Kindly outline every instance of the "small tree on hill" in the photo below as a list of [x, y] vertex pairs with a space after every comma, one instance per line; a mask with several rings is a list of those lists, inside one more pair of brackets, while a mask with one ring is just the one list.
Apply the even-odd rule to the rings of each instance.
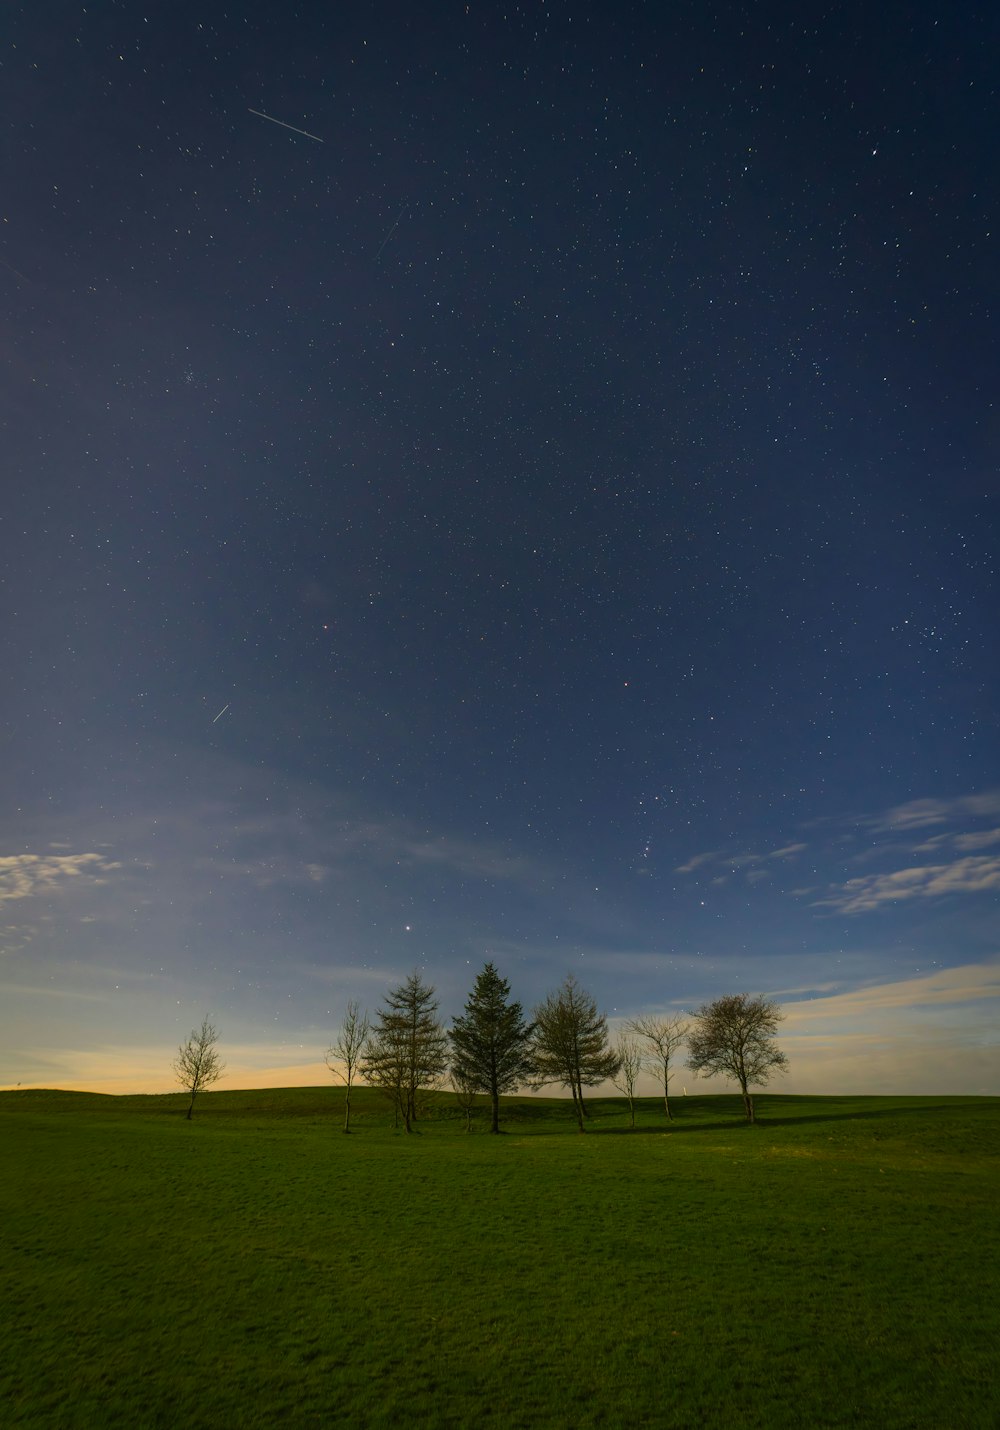
[[582, 989], [573, 975], [569, 975], [561, 987], [535, 1009], [532, 1086], [539, 1087], [558, 1082], [571, 1090], [580, 1133], [585, 1131], [583, 1087], [596, 1085], [615, 1076], [619, 1067], [618, 1055], [608, 1046], [607, 1017], [599, 1013], [595, 1000]]
[[741, 1088], [747, 1122], [755, 1121], [753, 1099], [749, 1089], [752, 1085], [766, 1085], [773, 1070], [783, 1071], [788, 1063], [787, 1057], [777, 1046], [774, 1039], [778, 1024], [784, 1016], [777, 1004], [764, 998], [741, 994], [724, 997], [703, 1006], [693, 1014], [695, 1025], [688, 1037], [688, 1065], [696, 1074], [725, 1076], [737, 1081]]
[[644, 1063], [642, 1051], [637, 1042], [622, 1031], [617, 1040], [618, 1071], [612, 1075], [613, 1084], [626, 1098], [628, 1102], [631, 1128], [635, 1127], [634, 1097], [636, 1084]]
[[419, 1091], [438, 1084], [448, 1067], [447, 1037], [437, 1017], [438, 1003], [432, 989], [415, 970], [403, 983], [389, 992], [366, 1041], [360, 1063], [360, 1073], [368, 1083], [381, 1089], [391, 1100], [408, 1134], [417, 1115]]
[[672, 1120], [669, 1099], [669, 1081], [673, 1055], [686, 1039], [689, 1026], [680, 1014], [669, 1018], [650, 1015], [641, 1015], [627, 1022], [626, 1027], [642, 1039], [647, 1047], [647, 1066], [662, 1082], [664, 1106], [668, 1120]]
[[489, 1095], [491, 1102], [491, 1133], [499, 1133], [499, 1097], [512, 1092], [527, 1082], [532, 1070], [531, 1051], [532, 1028], [526, 1024], [521, 1003], [509, 1001], [510, 983], [501, 977], [491, 962], [487, 962], [477, 978], [462, 1015], [454, 1018], [449, 1035], [451, 1045], [453, 1075], [477, 1091]]
[[220, 1079], [226, 1067], [217, 1051], [218, 1032], [206, 1016], [200, 1028], [193, 1030], [186, 1042], [179, 1047], [178, 1056], [174, 1059], [173, 1066], [177, 1079], [185, 1090], [191, 1094], [186, 1116], [187, 1120], [191, 1120], [197, 1094]]
[[466, 1133], [471, 1133], [473, 1115], [476, 1109], [476, 1101], [478, 1093], [478, 1089], [460, 1070], [453, 1068], [449, 1075], [449, 1081], [454, 1092], [459, 1107], [466, 1117]]
[[370, 1029], [367, 1013], [361, 1013], [358, 1002], [352, 1001], [347, 1004], [345, 1017], [336, 1040], [327, 1051], [325, 1060], [332, 1073], [343, 1081], [346, 1087], [344, 1133], [350, 1133], [351, 1092], [358, 1073], [363, 1051]]

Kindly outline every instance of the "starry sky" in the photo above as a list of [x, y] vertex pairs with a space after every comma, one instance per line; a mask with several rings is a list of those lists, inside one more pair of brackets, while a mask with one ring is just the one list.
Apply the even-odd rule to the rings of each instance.
[[612, 1017], [685, 1010], [728, 992], [763, 992], [783, 1005], [788, 1092], [1000, 1092], [1000, 752], [998, 710], [997, 15], [990, 5], [553, 1], [139, 6], [135, 3], [8, 5], [0, 38], [5, 174], [0, 230], [2, 701], [0, 708], [0, 1084], [168, 1091], [176, 1044], [209, 1012], [219, 1026], [230, 1086], [327, 1082], [322, 1056], [351, 997], [374, 1008], [390, 984], [419, 967], [452, 1015], [489, 957], [528, 1008], [572, 971]]

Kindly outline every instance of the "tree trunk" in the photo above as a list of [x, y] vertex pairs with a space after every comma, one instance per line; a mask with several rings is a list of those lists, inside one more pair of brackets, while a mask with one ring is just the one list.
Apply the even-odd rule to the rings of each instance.
[[672, 1114], [670, 1108], [668, 1094], [668, 1079], [665, 1073], [664, 1080], [664, 1103], [666, 1116], [668, 1120], [672, 1120]]
[[635, 1116], [633, 1099], [630, 1096], [629, 1100], [630, 1118], [630, 1127], [634, 1129], [635, 1125]]
[[494, 1091], [491, 1095], [492, 1106], [491, 1123], [490, 1132], [494, 1134], [499, 1134], [499, 1095]]
[[743, 1098], [747, 1123], [755, 1123], [755, 1117], [753, 1099], [745, 1085], [742, 1089]]
[[350, 1132], [350, 1083], [348, 1083], [347, 1088], [345, 1107], [345, 1118], [343, 1130], [345, 1134]]
[[191, 1100], [186, 1114], [186, 1120], [191, 1120], [192, 1118], [194, 1104], [195, 1100], [196, 1092], [192, 1092]]

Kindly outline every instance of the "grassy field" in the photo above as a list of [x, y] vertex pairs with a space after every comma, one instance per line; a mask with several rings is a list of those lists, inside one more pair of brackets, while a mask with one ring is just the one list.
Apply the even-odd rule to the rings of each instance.
[[144, 1427], [525, 1426], [995, 1427], [1000, 1425], [1000, 1098], [761, 1098], [757, 1126], [743, 1125], [736, 1097], [678, 1098], [669, 1128], [656, 1101], [642, 1102], [634, 1133], [619, 1101], [593, 1101], [589, 1135], [578, 1135], [567, 1103], [506, 1100], [506, 1135], [469, 1134], [445, 1095], [412, 1138], [396, 1133], [375, 1094], [360, 1092], [355, 1133], [340, 1133], [342, 1092], [320, 1088], [205, 1094], [188, 1124], [183, 1095], [127, 1098], [39, 1091], [0, 1093], [0, 1301], [0, 1421], [5, 1426]]

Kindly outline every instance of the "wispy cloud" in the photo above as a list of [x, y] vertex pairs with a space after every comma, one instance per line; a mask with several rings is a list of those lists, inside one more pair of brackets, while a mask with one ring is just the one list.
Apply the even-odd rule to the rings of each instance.
[[958, 860], [951, 863], [920, 866], [851, 879], [814, 902], [815, 906], [831, 907], [848, 914], [866, 912], [887, 904], [894, 904], [911, 899], [939, 897], [956, 893], [980, 893], [1000, 889], [1000, 856], [976, 856]]
[[94, 851], [72, 855], [41, 855], [27, 854], [0, 856], [0, 903], [54, 892], [74, 882], [84, 881], [91, 884], [104, 882], [103, 875], [121, 867], [120, 863], [109, 860]]
[[988, 818], [1000, 815], [1000, 789], [948, 799], [923, 798], [895, 806], [866, 822], [873, 828], [883, 831], [904, 832], [971, 818]]
[[700, 869], [707, 871], [713, 865], [717, 871], [712, 883], [723, 883], [731, 875], [746, 870], [752, 870], [746, 877], [752, 882], [767, 876], [761, 871], [754, 872], [752, 868], [770, 860], [789, 860], [808, 848], [803, 842], [793, 842], [775, 850], [762, 853], [747, 851], [738, 852], [722, 850], [710, 851], [694, 855], [685, 863], [675, 868], [675, 872], [681, 874], [693, 873]]
[[675, 872], [684, 874], [691, 873], [707, 864], [712, 863], [723, 857], [720, 851], [709, 851], [692, 856], [686, 863], [676, 866]]

